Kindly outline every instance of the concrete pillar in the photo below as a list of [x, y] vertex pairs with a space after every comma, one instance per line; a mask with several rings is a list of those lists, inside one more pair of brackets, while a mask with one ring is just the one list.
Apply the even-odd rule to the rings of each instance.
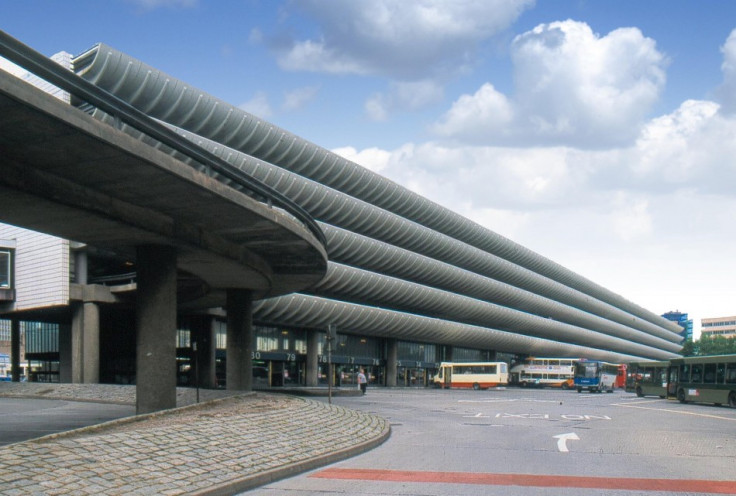
[[83, 323], [83, 383], [88, 384], [98, 384], [100, 380], [100, 317], [98, 304], [93, 302], [86, 302], [82, 305], [84, 314]]
[[397, 386], [398, 360], [398, 341], [395, 339], [386, 339], [386, 387], [393, 387]]
[[177, 287], [176, 252], [173, 247], [145, 245], [137, 247], [136, 380], [136, 409], [138, 414], [147, 413], [176, 407], [176, 328], [177, 306], [176, 291]]
[[16, 318], [11, 318], [11, 382], [19, 382], [21, 369], [20, 364], [20, 320]]
[[[59, 381], [62, 383], [69, 383], [73, 382], [73, 373], [74, 361], [72, 357], [72, 326], [65, 324], [59, 324]], [[74, 316], [72, 321], [74, 323]]]
[[307, 329], [307, 345], [306, 368], [306, 386], [310, 387], [314, 387], [318, 386], [319, 356], [318, 352], [319, 350], [319, 337], [320, 333], [316, 330], [312, 329]]
[[73, 311], [70, 344], [70, 364], [65, 364], [62, 355], [61, 335], [60, 338], [60, 366], [64, 371], [64, 377], [69, 376], [69, 382], [78, 383], [94, 384], [99, 383], [100, 359], [100, 318], [98, 305], [92, 301], [73, 305]]
[[453, 346], [449, 345], [448, 345], [444, 347], [445, 354], [444, 352], [444, 361], [448, 362], [452, 362], [453, 360]]
[[228, 289], [226, 306], [227, 320], [226, 378], [226, 386], [227, 390], [252, 391], [252, 343], [253, 339], [252, 318], [252, 296], [250, 291], [243, 289]]
[[72, 321], [70, 341], [70, 382], [77, 384], [83, 382], [84, 375], [83, 370], [84, 361], [83, 357], [84, 353], [84, 303], [74, 303], [72, 309]]
[[81, 248], [76, 250], [74, 255], [75, 265], [75, 281], [77, 284], [86, 285], [88, 280], [88, 260], [86, 248]]
[[192, 362], [192, 366], [197, 368], [197, 379], [199, 387], [209, 389], [213, 389], [217, 388], [216, 377], [216, 319], [212, 316], [197, 316], [190, 320], [191, 323], [192, 341], [197, 343], [197, 350], [193, 353]]

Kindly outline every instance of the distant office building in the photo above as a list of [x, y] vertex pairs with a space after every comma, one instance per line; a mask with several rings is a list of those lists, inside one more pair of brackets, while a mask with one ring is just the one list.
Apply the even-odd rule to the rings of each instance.
[[727, 316], [729, 317], [705, 318], [701, 319], [701, 335], [710, 337], [721, 336], [729, 338], [736, 338], [736, 316]]
[[681, 336], [683, 337], [683, 341], [692, 341], [693, 337], [693, 320], [688, 318], [688, 314], [677, 311], [671, 311], [661, 315], [666, 319], [678, 323], [683, 329]]

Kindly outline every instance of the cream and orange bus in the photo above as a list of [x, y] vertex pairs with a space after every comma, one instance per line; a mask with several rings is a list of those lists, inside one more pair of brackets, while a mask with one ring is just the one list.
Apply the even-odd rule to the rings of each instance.
[[551, 358], [529, 357], [521, 363], [513, 366], [510, 370], [510, 381], [512, 385], [516, 384], [523, 387], [559, 387], [563, 389], [569, 389], [573, 387], [574, 369], [575, 363], [580, 359], [572, 358]]
[[508, 382], [508, 365], [504, 362], [442, 362], [438, 372], [433, 378], [434, 385], [441, 388], [471, 388], [476, 390], [499, 386], [505, 386]]

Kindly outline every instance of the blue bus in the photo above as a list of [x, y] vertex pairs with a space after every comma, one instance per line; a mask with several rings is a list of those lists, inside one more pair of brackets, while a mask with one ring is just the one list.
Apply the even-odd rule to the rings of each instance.
[[613, 393], [617, 379], [620, 365], [600, 361], [580, 359], [575, 365], [574, 380], [574, 386], [579, 393], [586, 389], [590, 392], [600, 392], [605, 391], [609, 393]]

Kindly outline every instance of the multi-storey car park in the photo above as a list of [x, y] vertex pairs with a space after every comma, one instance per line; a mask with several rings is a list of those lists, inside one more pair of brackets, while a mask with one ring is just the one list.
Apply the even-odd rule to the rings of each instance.
[[[328, 260], [326, 275], [318, 283], [298, 292], [252, 302], [253, 331], [251, 338], [254, 385], [315, 385], [326, 380], [326, 329], [335, 325], [338, 339], [331, 346], [337, 384], [352, 381], [358, 366], [366, 368], [374, 383], [389, 385], [426, 385], [441, 361], [511, 360], [528, 355], [586, 358], [618, 363], [636, 360], [663, 360], [678, 356], [682, 328], [540, 255], [373, 172], [184, 83], [102, 43], [71, 59], [71, 69], [78, 75], [162, 123], [185, 138], [294, 201], [316, 219], [325, 237]], [[85, 265], [87, 283], [104, 284], [115, 296], [113, 305], [100, 304], [100, 381], [132, 381], [135, 342], [125, 330], [133, 319], [125, 294], [135, 294], [135, 261], [90, 246], [69, 244], [72, 263], [71, 283]], [[179, 301], [178, 361], [181, 382], [192, 384], [196, 361], [196, 383], [208, 388], [223, 383], [226, 316], [221, 295], [183, 273], [178, 283], [188, 296]], [[71, 104], [188, 164], [198, 167], [197, 162], [72, 95]], [[72, 319], [71, 313], [58, 308], [47, 315], [63, 326]], [[199, 167], [203, 172], [239, 188], [222, 175]], [[4, 306], [0, 311], [12, 317], [12, 306]], [[44, 320], [43, 312], [33, 312], [34, 318]]]

